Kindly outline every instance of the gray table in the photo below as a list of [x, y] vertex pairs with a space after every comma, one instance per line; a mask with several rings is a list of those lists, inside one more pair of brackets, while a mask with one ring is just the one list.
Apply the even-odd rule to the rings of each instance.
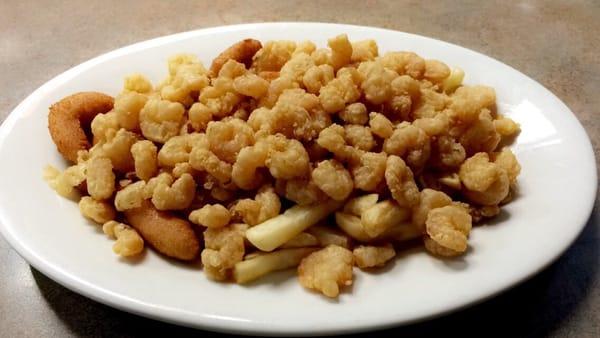
[[[316, 21], [349, 23], [383, 27], [430, 36], [465, 46], [492, 56], [524, 72], [554, 92], [574, 111], [589, 133], [598, 157], [600, 142], [600, 61], [600, 3], [596, 1], [485, 1], [439, 2], [423, 5], [421, 1], [368, 1], [363, 5], [342, 1], [253, 1], [250, 7], [241, 2], [217, 1], [65, 1], [3, 0], [0, 5], [0, 119], [4, 120], [10, 110], [36, 88], [59, 73], [96, 55], [131, 43], [166, 34], [210, 26], [248, 22], [277, 21]], [[600, 274], [599, 270], [600, 226], [599, 204], [597, 199], [594, 213], [574, 245], [556, 262], [537, 276], [515, 288], [482, 304], [442, 318], [393, 330], [403, 336], [442, 336], [450, 333], [471, 336], [519, 337], [523, 336], [600, 337]], [[153, 321], [106, 307], [67, 290], [29, 266], [0, 238], [0, 337], [77, 336], [142, 336], [154, 333], [176, 336], [196, 336], [201, 332]]]

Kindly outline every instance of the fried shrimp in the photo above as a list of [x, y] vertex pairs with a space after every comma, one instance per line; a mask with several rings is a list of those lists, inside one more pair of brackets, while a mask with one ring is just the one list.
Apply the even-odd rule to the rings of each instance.
[[172, 215], [166, 212], [159, 211], [148, 202], [144, 202], [141, 207], [127, 210], [124, 212], [128, 222], [133, 228], [137, 230], [144, 239], [148, 243], [161, 253], [170, 257], [182, 260], [193, 260], [199, 253], [200, 245], [192, 226], [188, 221]]
[[49, 165], [44, 171], [44, 179], [60, 196], [79, 201], [81, 215], [103, 226], [105, 233], [116, 240], [113, 251], [122, 256], [138, 255], [147, 246], [169, 258], [201, 263], [205, 276], [214, 281], [245, 283], [274, 271], [296, 267], [300, 285], [334, 298], [353, 282], [353, 270], [380, 267], [405, 256], [395, 252], [419, 241], [429, 253], [440, 259], [469, 254], [471, 226], [496, 216], [519, 193], [518, 178], [522, 166], [509, 147], [521, 127], [504, 115], [492, 87], [462, 85], [464, 73], [437, 60], [425, 59], [410, 51], [380, 54], [375, 40], [350, 41], [345, 33], [328, 40], [327, 48], [318, 48], [313, 42], [240, 40], [219, 54], [206, 69], [200, 55], [179, 54], [169, 58], [167, 78], [154, 84], [140, 74], [129, 75], [115, 98], [91, 91], [70, 96], [50, 107], [49, 130], [60, 153], [74, 164], [61, 171]]
[[216, 57], [213, 61], [210, 69], [211, 73], [215, 75], [218, 74], [221, 68], [227, 61], [231, 59], [244, 64], [248, 66], [256, 52], [262, 48], [262, 45], [260, 41], [252, 39], [245, 39], [234, 44], [225, 50]]
[[113, 108], [114, 99], [107, 95], [96, 92], [80, 92], [64, 98], [50, 107], [48, 118], [48, 126], [50, 134], [59, 151], [63, 157], [73, 163], [77, 162], [77, 152], [81, 150], [85, 150], [89, 149], [91, 145], [85, 131], [90, 126], [91, 122], [96, 115], [106, 113]]

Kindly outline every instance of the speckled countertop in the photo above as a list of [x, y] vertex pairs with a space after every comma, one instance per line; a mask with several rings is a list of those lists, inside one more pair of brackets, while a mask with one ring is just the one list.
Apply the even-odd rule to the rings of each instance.
[[[600, 154], [600, 27], [600, 3], [596, 1], [377, 1], [373, 0], [361, 1], [253, 1], [251, 6], [236, 1], [167, 1], [151, 0], [136, 2], [112, 0], [67, 1], [3, 0], [0, 5], [0, 121], [33, 90], [59, 73], [94, 56], [128, 44], [163, 35], [210, 26], [250, 22], [279, 21], [315, 21], [347, 23], [382, 27], [429, 36], [464, 46], [494, 57], [520, 70], [550, 89], [569, 106], [583, 124], [592, 140], [597, 158]], [[572, 247], [557, 261], [535, 277], [515, 288], [479, 305], [438, 319], [393, 330], [399, 336], [440, 336], [454, 333], [463, 336], [526, 337], [535, 336], [572, 337], [600, 337], [600, 206], [597, 199], [595, 209], [583, 232]], [[116, 310], [87, 299], [62, 287], [32, 268], [0, 237], [0, 337], [79, 336], [144, 336], [152, 334], [175, 336], [198, 336], [201, 332], [150, 320]]]

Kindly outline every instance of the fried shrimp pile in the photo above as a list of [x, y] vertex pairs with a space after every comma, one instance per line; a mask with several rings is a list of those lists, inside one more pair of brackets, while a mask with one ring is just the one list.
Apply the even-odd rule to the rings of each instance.
[[113, 251], [124, 258], [141, 254], [147, 245], [164, 256], [184, 261], [202, 261], [205, 275], [212, 280], [248, 283], [274, 271], [296, 268], [300, 285], [334, 298], [353, 283], [354, 269], [378, 269], [393, 260], [402, 242], [420, 243], [431, 255], [441, 258], [461, 255], [468, 251], [470, 233], [474, 225], [499, 214], [502, 205], [512, 200], [521, 168], [511, 149], [503, 147], [519, 133], [519, 124], [496, 111], [496, 93], [491, 87], [463, 85], [464, 71], [404, 50], [380, 54], [375, 40], [349, 41], [345, 34], [331, 38], [326, 49], [309, 42], [243, 40], [224, 50], [207, 69], [196, 55], [182, 54], [169, 58], [167, 78], [156, 86], [139, 73], [126, 77], [122, 92], [114, 97], [92, 91], [70, 95], [50, 107], [48, 118], [50, 134], [59, 152], [71, 165], [63, 171], [48, 166], [43, 173], [50, 186], [62, 196], [78, 200], [82, 216], [100, 225], [114, 242]]

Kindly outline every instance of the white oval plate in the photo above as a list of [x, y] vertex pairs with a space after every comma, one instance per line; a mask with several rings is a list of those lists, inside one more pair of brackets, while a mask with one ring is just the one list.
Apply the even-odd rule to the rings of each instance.
[[[591, 212], [597, 184], [594, 155], [589, 140], [579, 122], [563, 103], [538, 83], [508, 66], [474, 51], [433, 39], [389, 30], [355, 26], [313, 23], [268, 23], [211, 28], [168, 36], [136, 44], [102, 55], [69, 70], [40, 87], [14, 110], [0, 129], [0, 218], [2, 235], [34, 267], [66, 287], [102, 303], [144, 316], [203, 329], [250, 334], [331, 334], [380, 328], [403, 324], [442, 314], [482, 300], [510, 287], [539, 271], [559, 256], [579, 234]], [[248, 36], [263, 41], [272, 39], [311, 40], [324, 47], [327, 39], [346, 32], [352, 40], [375, 38], [382, 52], [389, 50], [409, 50], [465, 69], [466, 83], [490, 85], [496, 89], [499, 111], [521, 123], [522, 132], [513, 148], [522, 166], [519, 197], [505, 208], [505, 214], [494, 224], [473, 229], [469, 253], [459, 260], [442, 261], [419, 251], [402, 254], [391, 267], [380, 273], [355, 272], [355, 284], [336, 301], [305, 291], [291, 275], [284, 273], [249, 287], [209, 282], [197, 266], [191, 267], [165, 260], [151, 251], [136, 263], [121, 260], [111, 252], [112, 241], [106, 239], [99, 228], [82, 219], [76, 203], [57, 196], [42, 180], [42, 168], [48, 163], [61, 167], [65, 165], [47, 132], [47, 107], [73, 92], [95, 90], [115, 95], [121, 90], [123, 77], [132, 72], [142, 72], [158, 83], [166, 74], [166, 58], [175, 53], [186, 52], [198, 54], [207, 66], [222, 49]]]

